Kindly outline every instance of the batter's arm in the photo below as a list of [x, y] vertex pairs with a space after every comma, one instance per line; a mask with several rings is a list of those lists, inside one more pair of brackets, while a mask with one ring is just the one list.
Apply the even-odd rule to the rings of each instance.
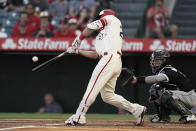
[[90, 35], [96, 30], [98, 30], [98, 28], [94, 28], [92, 28], [96, 26], [97, 27], [97, 26], [93, 24], [93, 22], [89, 24], [88, 24], [86, 28], [85, 28], [81, 34], [81, 35], [76, 37], [72, 44], [73, 47], [75, 47], [79, 48], [81, 44], [82, 40]]
[[79, 54], [88, 58], [96, 59], [100, 57], [99, 56], [96, 51], [88, 51], [80, 50], [79, 48], [82, 40], [92, 34], [95, 30], [99, 30], [101, 28], [107, 24], [105, 23], [107, 23], [105, 19], [103, 18], [104, 19], [97, 20], [93, 22], [88, 24], [87, 26], [83, 31], [80, 36], [76, 37], [73, 43], [72, 42], [72, 47], [67, 48], [69, 49], [69, 53], [72, 53]]
[[99, 57], [99, 56], [96, 51], [88, 51], [82, 50], [78, 48], [80, 45], [82, 40], [93, 33], [96, 30], [98, 30], [103, 27], [103, 22], [102, 24], [101, 20], [96, 20], [98, 21], [95, 21], [87, 25], [87, 26], [83, 31], [80, 36], [75, 39], [72, 45], [72, 46], [77, 48], [75, 49], [77, 50], [73, 51], [73, 53], [78, 54], [84, 56], [88, 58], [94, 59], [98, 59]]
[[105, 24], [106, 20], [104, 18], [103, 19], [97, 20], [91, 23], [89, 23], [82, 33], [83, 37], [83, 38], [88, 36], [92, 34], [94, 31], [98, 30], [104, 26], [105, 26], [106, 22]]
[[[93, 59], [97, 59], [98, 57], [98, 55], [96, 51], [87, 51], [79, 49], [77, 49], [79, 50], [75, 53], [81, 55], [85, 57]], [[91, 29], [87, 27], [86, 27], [82, 33], [83, 37], [87, 37], [88, 36], [93, 32], [95, 31], [95, 29]]]
[[79, 49], [78, 52], [78, 54], [88, 58], [94, 59], [98, 59], [99, 57], [99, 56], [96, 51], [87, 51]]
[[82, 34], [86, 37], [92, 34], [95, 30], [96, 29], [91, 29], [87, 27], [83, 30]]

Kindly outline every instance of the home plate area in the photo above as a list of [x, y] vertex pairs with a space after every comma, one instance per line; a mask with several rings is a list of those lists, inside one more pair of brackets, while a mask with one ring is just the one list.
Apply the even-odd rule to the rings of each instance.
[[14, 131], [79, 131], [77, 130], [86, 131], [129, 131], [127, 130], [136, 131], [177, 131], [175, 130], [182, 131], [192, 131], [196, 130], [196, 123], [182, 124], [177, 122], [165, 123], [150, 123], [149, 121], [145, 121], [145, 123], [141, 126], [136, 126], [134, 122], [136, 121], [128, 120], [88, 120], [86, 125], [84, 126], [64, 126], [64, 120], [57, 120], [53, 119], [51, 120], [31, 119], [6, 119], [8, 120], [3, 119], [5, 120], [0, 120], [0, 131], [7, 131], [5, 130]]

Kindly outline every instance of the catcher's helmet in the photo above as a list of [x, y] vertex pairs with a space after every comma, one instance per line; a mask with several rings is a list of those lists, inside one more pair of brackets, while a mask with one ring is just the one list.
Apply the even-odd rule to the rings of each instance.
[[150, 64], [152, 68], [152, 72], [155, 73], [156, 73], [162, 68], [167, 65], [170, 57], [170, 55], [168, 51], [163, 49], [164, 50], [157, 50], [153, 52], [150, 58]]
[[102, 10], [99, 14], [100, 17], [103, 17], [107, 15], [112, 15], [116, 17], [117, 17], [116, 12], [112, 11], [114, 10], [107, 9], [106, 10]]

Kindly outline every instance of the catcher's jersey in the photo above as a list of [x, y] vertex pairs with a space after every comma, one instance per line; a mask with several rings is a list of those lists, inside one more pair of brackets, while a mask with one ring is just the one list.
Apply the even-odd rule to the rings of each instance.
[[104, 25], [101, 29], [99, 33], [96, 38], [95, 44], [95, 48], [97, 52], [99, 55], [103, 55], [105, 51], [106, 52], [111, 53], [121, 52], [123, 39], [121, 38], [123, 37], [122, 30], [122, 26], [120, 20], [116, 17], [112, 15], [108, 15], [102, 18], [101, 18], [104, 23]]
[[170, 90], [178, 90], [187, 92], [193, 89], [190, 81], [184, 74], [175, 68], [170, 65], [168, 65], [166, 66], [159, 71], [159, 73], [162, 73], [166, 75], [167, 79], [167, 81], [161, 82], [159, 83], [162, 87], [167, 89]]

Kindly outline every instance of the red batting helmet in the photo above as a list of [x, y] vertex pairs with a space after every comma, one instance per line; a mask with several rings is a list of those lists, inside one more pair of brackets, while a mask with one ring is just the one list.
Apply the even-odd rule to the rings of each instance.
[[107, 15], [112, 15], [116, 17], [117, 17], [116, 12], [113, 11], [109, 9], [105, 10], [102, 10], [99, 14], [99, 16], [103, 17]]

